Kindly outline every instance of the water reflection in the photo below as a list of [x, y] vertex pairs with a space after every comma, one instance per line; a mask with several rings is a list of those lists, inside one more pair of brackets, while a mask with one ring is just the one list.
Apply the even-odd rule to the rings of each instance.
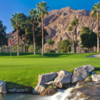
[[45, 96], [47, 97], [41, 96], [30, 94], [0, 94], [0, 100], [50, 100], [50, 97], [49, 97]]

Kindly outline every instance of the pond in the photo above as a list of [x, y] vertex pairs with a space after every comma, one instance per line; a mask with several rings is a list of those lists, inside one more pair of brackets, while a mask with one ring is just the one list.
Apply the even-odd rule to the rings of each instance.
[[30, 94], [0, 94], [0, 100], [51, 100], [49, 96], [48, 97], [46, 96], [42, 96]]

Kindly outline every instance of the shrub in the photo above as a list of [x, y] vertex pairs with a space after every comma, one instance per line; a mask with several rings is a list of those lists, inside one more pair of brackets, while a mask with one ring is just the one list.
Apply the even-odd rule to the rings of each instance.
[[55, 53], [55, 50], [51, 50], [48, 52], [52, 53]]

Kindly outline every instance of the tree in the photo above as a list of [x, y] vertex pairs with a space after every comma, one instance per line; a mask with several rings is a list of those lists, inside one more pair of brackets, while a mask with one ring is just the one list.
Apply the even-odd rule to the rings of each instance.
[[93, 12], [91, 16], [96, 18], [97, 20], [97, 52], [99, 52], [99, 15], [100, 7], [100, 3], [96, 3], [98, 4], [94, 4], [94, 7], [93, 5], [92, 10]]
[[71, 51], [71, 44], [70, 40], [64, 40], [59, 42], [59, 47], [58, 45], [59, 49], [61, 49], [61, 52], [66, 53]]
[[[76, 17], [71, 23], [71, 26], [69, 26], [68, 30], [71, 31], [73, 30], [75, 32], [73, 32], [72, 45], [71, 47], [72, 51], [71, 49], [72, 53], [75, 53], [76, 51], [77, 38], [77, 32], [78, 20]], [[75, 35], [75, 43], [74, 40], [74, 33]]]
[[[96, 46], [97, 40], [97, 38], [95, 37], [97, 37], [95, 32], [91, 31], [88, 27], [82, 27], [81, 34], [80, 38], [81, 38], [82, 47], [91, 48], [95, 46]], [[85, 29], [86, 29], [86, 30], [85, 31]]]
[[50, 50], [50, 45], [52, 45], [52, 50], [53, 48], [53, 44], [55, 43], [52, 39], [48, 39], [47, 42], [49, 44], [49, 48]]
[[7, 45], [8, 43], [8, 39], [6, 35], [6, 31], [5, 33], [6, 30], [6, 26], [3, 25], [1, 19], [0, 21], [0, 46]]
[[48, 8], [50, 7], [46, 7], [47, 3], [45, 2], [39, 2], [41, 3], [37, 4], [37, 8], [35, 8], [39, 11], [37, 11], [40, 18], [41, 16], [42, 24], [42, 55], [44, 55], [44, 37], [43, 26], [44, 22], [43, 24], [43, 19], [45, 14], [48, 14]]
[[33, 36], [33, 40], [34, 52], [34, 56], [36, 54], [35, 43], [35, 31], [34, 18], [38, 17], [37, 16], [37, 12], [36, 9], [31, 9], [31, 12], [30, 10], [29, 15], [31, 15], [32, 19], [32, 26]]
[[11, 20], [10, 18], [11, 23], [11, 27], [12, 25], [15, 30], [16, 28], [17, 36], [17, 56], [19, 56], [19, 28], [21, 24], [21, 23], [25, 21], [27, 17], [22, 13], [16, 13], [13, 15], [12, 16]]
[[[73, 49], [74, 43], [74, 33], [72, 33], [73, 37], [72, 36], [71, 48], [71, 52], [73, 52], [74, 47]], [[69, 26], [68, 31], [72, 31], [73, 30], [72, 26]], [[73, 44], [72, 45], [72, 43], [73, 43]]]

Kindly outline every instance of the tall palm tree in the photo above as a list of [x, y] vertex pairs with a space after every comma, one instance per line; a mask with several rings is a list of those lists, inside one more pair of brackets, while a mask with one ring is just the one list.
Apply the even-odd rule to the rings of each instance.
[[42, 23], [42, 55], [44, 55], [44, 38], [43, 25], [44, 25], [43, 20], [45, 14], [48, 14], [48, 8], [50, 7], [46, 7], [47, 3], [45, 2], [41, 2], [37, 4], [37, 8], [36, 9], [38, 10], [38, 14], [41, 19]]
[[92, 10], [93, 12], [91, 16], [96, 18], [97, 20], [97, 52], [99, 52], [99, 15], [100, 7], [100, 3], [96, 3], [98, 4], [94, 4], [94, 7], [93, 5]]
[[[76, 17], [71, 23], [71, 25], [68, 29], [69, 31], [73, 31], [71, 30], [75, 31], [73, 33], [72, 46], [72, 53], [75, 53], [76, 52], [76, 48], [77, 36], [77, 32], [78, 20]], [[74, 33], [75, 35], [75, 44], [74, 41]]]
[[11, 20], [10, 18], [11, 23], [11, 27], [12, 25], [15, 30], [16, 30], [17, 34], [17, 56], [19, 56], [19, 32], [18, 34], [19, 30], [20, 24], [26, 20], [26, 16], [22, 13], [16, 13], [13, 15], [12, 16]]
[[32, 25], [33, 37], [33, 41], [34, 51], [34, 56], [36, 53], [35, 49], [36, 51], [35, 46], [35, 30], [34, 32], [35, 28], [34, 22], [35, 20], [33, 19], [37, 17], [37, 13], [36, 9], [31, 9], [31, 12], [30, 10], [29, 14], [32, 18]]
[[[72, 32], [73, 37], [72, 35], [72, 37], [71, 48], [71, 52], [74, 53], [74, 32]], [[68, 31], [72, 31], [73, 30], [72, 26], [69, 26]]]
[[75, 34], [75, 42], [74, 51], [76, 54], [76, 48], [77, 36], [77, 32], [78, 20], [76, 17], [71, 23], [72, 28], [73, 26], [74, 32], [73, 34]]

